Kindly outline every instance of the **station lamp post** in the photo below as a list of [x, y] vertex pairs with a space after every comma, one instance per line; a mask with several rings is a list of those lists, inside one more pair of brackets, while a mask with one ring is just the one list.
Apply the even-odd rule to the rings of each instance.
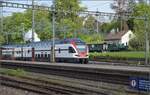
[[[0, 2], [0, 32], [3, 33], [3, 8]], [[4, 1], [2, 0], [0, 0], [0, 1]]]

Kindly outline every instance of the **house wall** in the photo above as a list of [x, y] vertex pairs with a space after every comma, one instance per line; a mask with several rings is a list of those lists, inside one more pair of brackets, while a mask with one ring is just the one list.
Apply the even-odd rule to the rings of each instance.
[[121, 43], [125, 45], [128, 45], [130, 40], [131, 39], [135, 37], [135, 36], [132, 31], [129, 31], [121, 37]]

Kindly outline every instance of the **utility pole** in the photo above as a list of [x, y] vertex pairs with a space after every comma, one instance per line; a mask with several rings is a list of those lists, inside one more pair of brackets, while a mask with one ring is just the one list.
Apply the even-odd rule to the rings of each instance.
[[[149, 45], [148, 32], [148, 19], [149, 21], [147, 13], [145, 13], [145, 64], [148, 65], [149, 65], [148, 60], [149, 62]], [[147, 1], [149, 0], [144, 1], [146, 2], [147, 5], [149, 3]]]
[[96, 24], [97, 29], [96, 30], [98, 34], [99, 31], [99, 24], [98, 20], [99, 20], [98, 10], [97, 8], [97, 12], [96, 17], [97, 17]]
[[32, 42], [34, 42], [34, 38], [35, 26], [35, 13], [34, 6], [35, 8], [34, 4], [35, 6], [34, 1], [35, 0], [32, 0]]
[[145, 64], [148, 65], [148, 36], [147, 33], [148, 35], [147, 30], [148, 25], [147, 20], [147, 16], [145, 16]]
[[[0, 23], [1, 21], [0, 26], [0, 32], [2, 35], [3, 31], [3, 8], [1, 4], [3, 3], [0, 3]], [[1, 0], [1, 1], [2, 1], [3, 0]]]
[[8, 38], [9, 34], [10, 33], [6, 32], [7, 42], [8, 45], [9, 43], [9, 36]]
[[24, 23], [21, 23], [22, 33], [23, 43], [25, 43], [24, 36], [24, 32], [25, 34], [24, 29]]
[[52, 11], [52, 25], [53, 29], [52, 27], [53, 35], [53, 39], [52, 46], [52, 50], [51, 55], [52, 53], [52, 57], [51, 60], [52, 58], [51, 62], [54, 63], [55, 63], [55, 0], [53, 0]]

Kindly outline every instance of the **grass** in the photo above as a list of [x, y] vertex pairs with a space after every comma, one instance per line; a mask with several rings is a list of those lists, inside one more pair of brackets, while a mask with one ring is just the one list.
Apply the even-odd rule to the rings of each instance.
[[[96, 53], [90, 53], [90, 58], [99, 57], [113, 58], [127, 59], [132, 58], [130, 59], [135, 58], [139, 59], [137, 58], [143, 58], [141, 59], [145, 58], [145, 53], [143, 52], [135, 52], [137, 51], [133, 52], [135, 51], [131, 51], [129, 52], [110, 52]], [[150, 58], [150, 55], [149, 56]]]
[[8, 69], [0, 71], [1, 74], [13, 76], [22, 76], [26, 75], [26, 72], [22, 69], [15, 69], [17, 70], [11, 69]]

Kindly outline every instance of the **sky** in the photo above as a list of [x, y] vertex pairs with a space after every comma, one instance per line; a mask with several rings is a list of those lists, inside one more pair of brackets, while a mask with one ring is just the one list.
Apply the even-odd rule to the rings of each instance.
[[[88, 7], [86, 8], [90, 11], [97, 11], [97, 10], [101, 12], [112, 12], [114, 11], [110, 8], [110, 4], [113, 3], [113, 0], [105, 0], [107, 1], [103, 0], [82, 0], [81, 2], [81, 6], [83, 6]], [[3, 8], [3, 12], [4, 16], [9, 15], [11, 15], [12, 12], [20, 12], [24, 11], [24, 9], [14, 8]], [[4, 1], [13, 2], [27, 4], [31, 4], [31, 0], [2, 0]], [[37, 0], [34, 2], [39, 4], [40, 2], [40, 4], [50, 6], [52, 4], [51, 0], [39, 0], [37, 3]]]

